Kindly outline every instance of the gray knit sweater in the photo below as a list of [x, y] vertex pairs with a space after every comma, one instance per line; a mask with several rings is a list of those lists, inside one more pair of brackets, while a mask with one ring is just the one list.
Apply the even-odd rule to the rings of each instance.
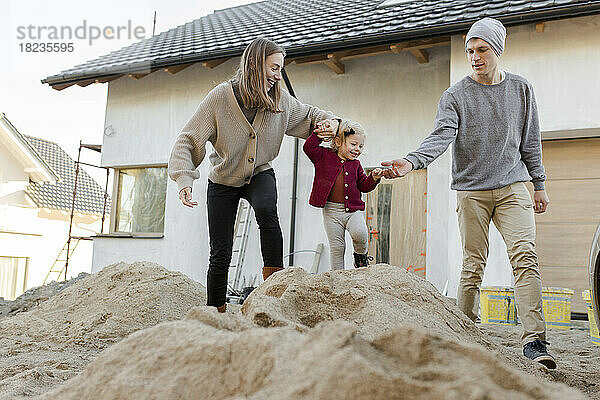
[[168, 176], [177, 183], [179, 190], [192, 184], [193, 180], [199, 178], [199, 173], [196, 169], [205, 157], [206, 143], [210, 141], [215, 151], [208, 157], [212, 165], [208, 178], [213, 182], [229, 186], [239, 187], [250, 182], [250, 178], [256, 173], [271, 168], [270, 163], [279, 153], [284, 134], [306, 139], [317, 121], [334, 118], [332, 113], [323, 111], [315, 107], [301, 103], [282, 88], [279, 108], [284, 112], [278, 113], [258, 110], [251, 125], [240, 108], [236, 99], [230, 82], [224, 82], [215, 87], [200, 104], [194, 114], [186, 124], [174, 143], [168, 165]]
[[446, 90], [441, 97], [438, 107], [434, 130], [422, 143], [416, 151], [410, 153], [405, 157], [418, 169], [425, 168], [446, 150], [450, 144], [454, 142], [453, 150], [452, 173], [453, 179], [451, 187], [455, 190], [488, 190], [500, 188], [520, 181], [532, 181], [536, 190], [544, 190], [545, 172], [542, 163], [541, 138], [537, 107], [532, 86], [525, 78], [507, 72], [504, 80], [496, 85], [482, 85], [468, 76]]

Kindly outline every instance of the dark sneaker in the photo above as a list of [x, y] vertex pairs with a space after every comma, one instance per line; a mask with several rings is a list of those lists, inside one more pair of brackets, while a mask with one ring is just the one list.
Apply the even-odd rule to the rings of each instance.
[[369, 254], [363, 254], [353, 253], [354, 257], [354, 266], [355, 268], [368, 267], [369, 263], [369, 261], [373, 261], [373, 257], [369, 256], [367, 255]]
[[548, 342], [537, 339], [536, 340], [528, 343], [524, 345], [523, 350], [523, 354], [527, 357], [534, 361], [541, 363], [549, 369], [556, 369], [556, 363], [554, 359], [547, 351], [546, 345], [550, 345]]

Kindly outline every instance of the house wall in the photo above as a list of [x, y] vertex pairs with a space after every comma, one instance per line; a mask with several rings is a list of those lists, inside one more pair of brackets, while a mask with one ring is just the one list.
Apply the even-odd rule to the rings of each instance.
[[[29, 257], [29, 262], [26, 289], [41, 285], [56, 258], [67, 240], [69, 228], [69, 214], [65, 211], [50, 210], [0, 203], [0, 256], [11, 257]], [[81, 272], [91, 272], [93, 243], [89, 241], [81, 241], [70, 258], [67, 276], [69, 278], [76, 276]], [[72, 234], [78, 236], [91, 236], [94, 230], [100, 230], [98, 217], [82, 216], [74, 219]], [[64, 265], [63, 261], [57, 266], [58, 270]], [[53, 274], [51, 280], [57, 280], [57, 275]], [[62, 274], [60, 280], [64, 279]]]
[[5, 196], [10, 196], [17, 192], [22, 191], [28, 183], [28, 175], [24, 172], [20, 161], [15, 158], [5, 146], [0, 145], [0, 203], [6, 202]]
[[[338, 76], [324, 65], [289, 66], [287, 70], [296, 93], [302, 101], [358, 121], [365, 127], [367, 134], [365, 150], [360, 159], [364, 167], [377, 166], [381, 160], [399, 157], [415, 148], [432, 127], [438, 99], [449, 83], [449, 48], [431, 49], [429, 64], [418, 64], [411, 54], [388, 54], [345, 61], [346, 73]], [[114, 134], [104, 137], [102, 165], [113, 167], [118, 166], [166, 164], [171, 146], [178, 132], [210, 89], [232, 75], [239, 60], [230, 60], [212, 71], [198, 65], [192, 66], [175, 75], [158, 71], [138, 81], [126, 77], [110, 82], [105, 123], [112, 126]], [[208, 237], [205, 207], [208, 164], [206, 160], [200, 166], [201, 178], [194, 183], [193, 196], [200, 206], [188, 210], [180, 204], [174, 182], [169, 181], [167, 190], [165, 234], [163, 239], [98, 238], [94, 240], [93, 271], [122, 260], [130, 262], [143, 259], [157, 262], [168, 268], [181, 271], [204, 283], [208, 256]], [[325, 243], [325, 250], [318, 271], [329, 270], [328, 244], [322, 225], [321, 211], [308, 205], [314, 167], [301, 152], [299, 164], [296, 240], [296, 250], [315, 250], [318, 243]], [[284, 248], [287, 254], [290, 229], [291, 188], [294, 140], [285, 138], [280, 154], [273, 164], [277, 175], [279, 192], [279, 211], [284, 238]], [[261, 263], [257, 230], [253, 225], [246, 260], [248, 281], [259, 274]], [[434, 203], [447, 194], [449, 168], [433, 167], [441, 186], [432, 188], [430, 199]], [[314, 253], [297, 253], [294, 264], [308, 268], [312, 264]], [[347, 251], [347, 264], [352, 265], [351, 252]]]

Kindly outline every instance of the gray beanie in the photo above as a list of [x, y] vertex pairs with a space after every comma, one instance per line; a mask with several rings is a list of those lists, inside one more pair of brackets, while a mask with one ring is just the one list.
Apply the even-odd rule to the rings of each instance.
[[478, 38], [484, 40], [491, 46], [495, 53], [499, 56], [504, 52], [506, 33], [506, 29], [500, 21], [487, 17], [475, 22], [471, 27], [466, 36], [465, 46], [471, 38]]

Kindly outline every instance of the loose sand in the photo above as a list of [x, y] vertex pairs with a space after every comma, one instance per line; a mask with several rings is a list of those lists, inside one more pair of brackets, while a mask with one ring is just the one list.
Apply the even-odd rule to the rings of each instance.
[[[566, 347], [563, 354], [554, 333], [551, 338], [563, 372], [552, 373], [520, 355], [518, 328], [512, 331], [496, 327], [479, 329], [429, 283], [400, 268], [385, 265], [313, 275], [294, 267], [277, 273], [253, 292], [242, 307], [229, 305], [227, 314], [219, 314], [214, 307], [196, 306], [205, 303], [204, 289], [197, 283], [154, 264], [138, 263], [114, 265], [73, 285], [32, 310], [0, 321], [0, 381], [1, 399], [26, 398], [42, 393], [41, 399], [348, 399], [586, 399], [584, 394], [557, 381], [584, 389], [589, 394], [593, 375], [581, 376], [588, 386], [575, 383], [582, 366], [570, 365], [577, 359]], [[589, 348], [586, 363], [599, 362], [597, 352]], [[585, 332], [576, 338], [565, 334], [575, 348]]]
[[121, 263], [107, 267], [99, 273], [85, 277], [28, 312], [23, 312], [0, 321], [0, 399], [11, 399], [43, 393], [77, 374], [104, 349], [138, 330], [153, 326], [161, 322], [183, 318], [192, 307], [206, 303], [205, 288], [181, 274], [169, 271], [158, 265], [149, 263], [139, 263], [129, 264]]
[[138, 332], [104, 352], [83, 373], [43, 399], [226, 399], [372, 399], [376, 400], [399, 399], [429, 400], [434, 399], [523, 399], [582, 399], [586, 397], [565, 386], [541, 381], [512, 368], [480, 346], [447, 340], [412, 328], [399, 328], [375, 340], [362, 339], [356, 325], [342, 320], [322, 322], [305, 334], [290, 327], [272, 328], [231, 329], [213, 309], [195, 309], [195, 315], [214, 314], [210, 325], [205, 315], [200, 322], [191, 317], [183, 321], [166, 323]]
[[72, 285], [78, 281], [90, 275], [82, 272], [76, 277], [66, 281], [59, 282], [53, 281], [45, 285], [32, 288], [28, 290], [16, 299], [12, 301], [7, 301], [0, 297], [0, 319], [7, 317], [13, 316], [21, 312], [29, 311], [31, 309], [38, 306], [61, 291]]
[[[600, 400], [600, 346], [595, 345], [591, 342], [589, 334], [589, 325], [587, 321], [572, 321], [573, 328], [569, 330], [562, 330], [554, 329], [548, 330], [549, 351], [557, 358], [558, 368], [549, 372], [553, 379], [579, 389], [588, 395], [591, 399]], [[516, 353], [520, 351], [518, 343], [521, 332], [521, 326], [481, 325], [477, 325], [490, 340]]]

